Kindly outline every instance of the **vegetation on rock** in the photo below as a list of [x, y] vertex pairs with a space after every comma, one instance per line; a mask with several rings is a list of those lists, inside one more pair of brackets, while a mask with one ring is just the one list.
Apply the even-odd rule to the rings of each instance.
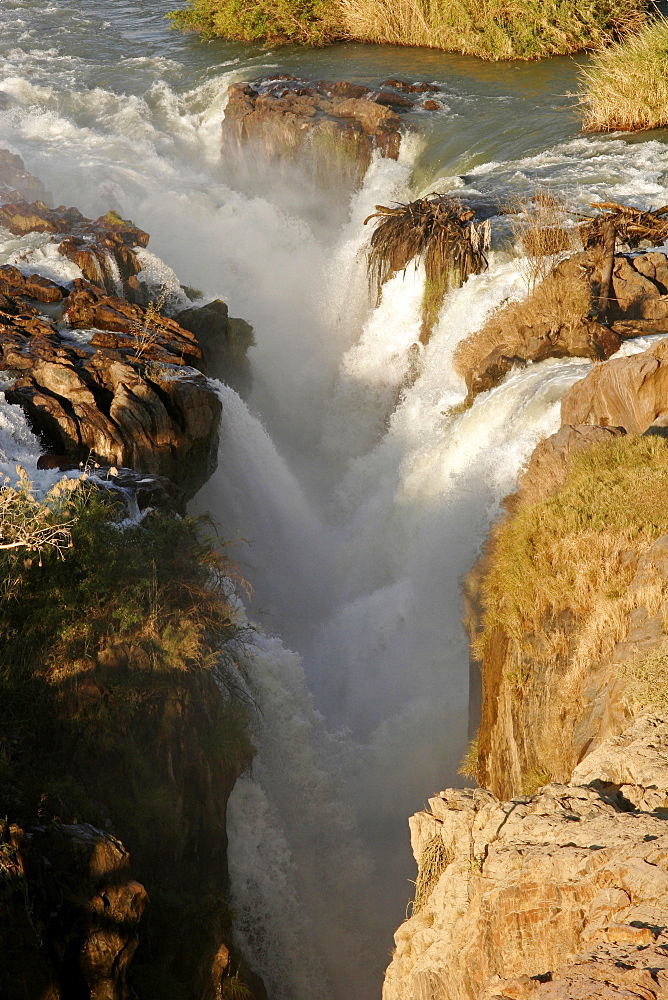
[[635, 573], [637, 560], [629, 557], [630, 550], [637, 556], [668, 530], [668, 441], [658, 436], [638, 437], [629, 435], [599, 444], [572, 455], [567, 481], [554, 495], [523, 504], [495, 531], [493, 563], [483, 584], [484, 618], [478, 652], [483, 656], [493, 629], [501, 628], [507, 636], [526, 642], [529, 635], [542, 633], [542, 640], [548, 643], [563, 631], [563, 613], [579, 622], [579, 636], [593, 656], [595, 639], [603, 635], [601, 627], [587, 639], [586, 623], [603, 613], [609, 627], [605, 632], [608, 639], [616, 632], [612, 624]]
[[337, 33], [332, 15], [332, 3], [327, 0], [244, 0], [189, 0], [188, 6], [169, 15], [174, 26], [183, 30], [200, 32], [205, 37], [217, 36], [244, 41], [254, 41], [291, 42], [308, 45], [321, 45], [333, 40]]
[[367, 267], [370, 284], [379, 302], [383, 284], [396, 273], [405, 271], [412, 262], [416, 268], [423, 262], [426, 278], [422, 309], [421, 342], [427, 343], [447, 291], [462, 285], [471, 274], [479, 274], [486, 269], [490, 232], [488, 223], [476, 225], [473, 211], [447, 195], [435, 195], [394, 207], [376, 206], [376, 212], [365, 219], [365, 224], [372, 220], [376, 221], [367, 252]]
[[639, 32], [595, 55], [592, 64], [583, 69], [580, 102], [584, 128], [592, 131], [641, 130], [662, 127], [668, 124], [668, 18], [659, 18], [650, 22]]
[[231, 605], [229, 579], [235, 568], [217, 553], [205, 522], [151, 511], [139, 523], [123, 523], [118, 505], [89, 484], [68, 492], [71, 547], [62, 559], [56, 551], [45, 550], [40, 565], [21, 550], [0, 552], [4, 599], [0, 605], [0, 700], [4, 708], [0, 736], [0, 813], [24, 825], [57, 820], [67, 824], [84, 821], [111, 832], [131, 848], [134, 875], [146, 886], [151, 902], [145, 945], [138, 954], [136, 975], [141, 997], [209, 995], [198, 978], [222, 940], [231, 940], [225, 898], [227, 878], [225, 824], [226, 801], [236, 778], [253, 758], [247, 707], [239, 698], [233, 682], [223, 683], [248, 632]]
[[251, 4], [238, 0], [189, 0], [188, 6], [169, 15], [176, 27], [228, 38], [293, 42], [316, 45], [343, 38], [366, 42], [432, 47], [472, 55], [491, 60], [508, 59], [529, 60], [601, 47], [641, 27], [646, 16], [646, 0], [519, 0], [485, 0], [481, 3], [470, 0], [339, 0], [255, 0]]

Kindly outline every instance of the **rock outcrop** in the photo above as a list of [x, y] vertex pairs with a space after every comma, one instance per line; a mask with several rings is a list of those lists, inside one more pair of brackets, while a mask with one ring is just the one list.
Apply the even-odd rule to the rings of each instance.
[[12, 200], [16, 197], [30, 201], [35, 201], [45, 199], [47, 195], [46, 189], [41, 181], [26, 170], [22, 158], [5, 149], [0, 149], [0, 198], [7, 201]]
[[[500, 383], [512, 368], [551, 357], [582, 357], [597, 361], [605, 360], [618, 351], [623, 341], [641, 335], [668, 333], [668, 258], [661, 252], [616, 255], [612, 278], [612, 292], [605, 318], [594, 314], [601, 279], [600, 260], [596, 252], [584, 251], [572, 255], [557, 266], [554, 272], [535, 288], [525, 302], [511, 303], [494, 315], [485, 327], [460, 346], [455, 363], [466, 379], [469, 400]], [[565, 422], [574, 423], [591, 422], [570, 415]], [[581, 303], [572, 292], [582, 283]]]
[[[5, 394], [8, 401], [21, 406], [47, 449], [83, 462], [90, 460], [170, 477], [192, 496], [210, 474], [215, 464], [221, 404], [201, 374], [183, 366], [198, 362], [202, 354], [194, 335], [172, 320], [104, 292], [101, 288], [77, 278], [71, 290], [35, 276], [24, 277], [15, 267], [2, 266], [0, 270], [0, 365], [13, 379]], [[36, 306], [47, 301], [57, 307], [49, 316], [42, 313]], [[73, 330], [91, 330], [87, 337], [73, 338]]]
[[562, 422], [569, 424], [587, 424], [621, 427], [632, 433], [643, 433], [653, 428], [660, 429], [668, 427], [668, 338], [657, 343], [641, 353], [627, 358], [613, 359], [604, 365], [595, 366], [587, 376], [573, 385], [562, 399]]
[[231, 85], [222, 128], [222, 154], [234, 162], [248, 150], [272, 163], [283, 160], [298, 161], [307, 172], [331, 183], [337, 175], [348, 184], [360, 183], [375, 150], [394, 160], [398, 157], [403, 127], [402, 115], [414, 108], [434, 110], [441, 106], [430, 95], [436, 88], [429, 84], [410, 85], [396, 80], [389, 80], [378, 90], [346, 82], [312, 82], [288, 74]]
[[644, 719], [622, 738], [605, 743], [574, 773], [572, 784], [549, 784], [533, 795], [501, 801], [485, 790], [448, 790], [429, 800], [429, 808], [410, 820], [413, 851], [418, 864], [422, 906], [396, 931], [396, 950], [386, 976], [383, 1000], [578, 1000], [668, 997], [668, 819], [662, 803], [668, 794], [666, 760], [667, 723], [659, 719]]
[[143, 268], [134, 250], [148, 246], [149, 235], [121, 218], [113, 210], [94, 221], [86, 218], [76, 209], [63, 206], [51, 210], [42, 200], [30, 203], [23, 201], [4, 201], [0, 206], [0, 225], [18, 237], [30, 232], [52, 234], [52, 240], [61, 255], [68, 258], [80, 268], [84, 278], [112, 294], [121, 295], [131, 301], [146, 303], [146, 290], [135, 277]]
[[133, 995], [128, 982], [129, 967], [139, 942], [139, 924], [147, 903], [147, 892], [130, 874], [129, 855], [121, 843], [108, 834], [89, 825], [49, 823], [26, 829], [5, 822], [0, 828], [0, 994], [7, 1000], [38, 998], [65, 1000], [84, 995], [93, 1000], [128, 1000]]

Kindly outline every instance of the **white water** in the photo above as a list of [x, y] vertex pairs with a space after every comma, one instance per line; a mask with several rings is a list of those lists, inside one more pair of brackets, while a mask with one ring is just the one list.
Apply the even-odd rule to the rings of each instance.
[[[256, 591], [248, 613], [264, 630], [242, 668], [249, 694], [257, 705], [257, 759], [233, 793], [229, 808], [230, 864], [239, 940], [275, 1000], [344, 1000], [377, 996], [392, 936], [412, 893], [406, 817], [438, 789], [452, 782], [467, 739], [468, 660], [459, 584], [535, 442], [556, 428], [562, 392], [589, 369], [585, 361], [546, 362], [515, 373], [458, 417], [448, 413], [465, 395], [451, 364], [453, 349], [502, 300], [524, 294], [519, 271], [499, 250], [489, 271], [450, 296], [421, 362], [421, 377], [402, 391], [418, 333], [423, 274], [411, 272], [388, 283], [379, 309], [370, 310], [360, 252], [365, 234], [361, 222], [376, 205], [435, 188], [508, 196], [549, 180], [581, 205], [603, 195], [662, 204], [668, 149], [660, 140], [641, 143], [575, 138], [569, 126], [546, 125], [547, 144], [512, 132], [524, 106], [510, 90], [496, 97], [487, 146], [479, 136], [465, 157], [455, 138], [486, 114], [491, 97], [476, 75], [447, 76], [432, 59], [405, 72], [439, 79], [448, 107], [426, 139], [406, 142], [399, 162], [376, 161], [350, 205], [301, 203], [302, 190], [259, 190], [254, 198], [236, 191], [218, 154], [218, 129], [230, 80], [275, 68], [293, 70], [304, 57], [164, 40], [148, 4], [74, 2], [44, 6], [35, 0], [2, 0], [4, 62], [0, 71], [0, 138], [14, 147], [51, 189], [56, 203], [74, 204], [93, 218], [112, 208], [151, 233], [151, 251], [143, 254], [144, 277], [155, 289], [167, 283], [179, 307], [178, 279], [228, 301], [231, 312], [254, 323], [258, 344], [250, 354], [256, 382], [248, 404], [224, 385], [219, 469], [196, 503], [219, 516], [227, 536], [241, 536], [236, 555]], [[79, 272], [41, 236], [13, 237], [0, 231], [0, 260], [65, 281]], [[35, 462], [40, 448], [15, 409], [0, 407], [0, 471]], [[363, 80], [396, 75], [389, 56], [390, 64], [352, 73]], [[346, 76], [345, 51], [336, 75]]]

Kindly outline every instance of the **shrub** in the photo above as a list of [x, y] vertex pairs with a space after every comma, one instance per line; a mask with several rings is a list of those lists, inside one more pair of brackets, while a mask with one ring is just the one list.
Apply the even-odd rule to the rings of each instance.
[[188, 0], [188, 7], [168, 14], [173, 26], [182, 30], [199, 32], [205, 37], [216, 36], [250, 42], [257, 41], [290, 42], [309, 45], [321, 45], [332, 40], [336, 33], [330, 0]]
[[509, 59], [528, 60], [600, 47], [639, 28], [643, 23], [647, 5], [644, 0], [338, 0], [342, 25], [347, 36], [360, 41], [431, 47], [460, 52], [490, 60]]
[[668, 19], [661, 17], [648, 24], [638, 34], [621, 41], [595, 56], [591, 65], [582, 71], [582, 88], [579, 96], [584, 127], [594, 131], [617, 130], [640, 130], [665, 126], [668, 122]]

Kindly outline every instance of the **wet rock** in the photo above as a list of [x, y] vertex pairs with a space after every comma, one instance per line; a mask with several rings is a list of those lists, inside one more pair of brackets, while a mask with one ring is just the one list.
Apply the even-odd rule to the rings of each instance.
[[[67, 454], [76, 461], [95, 461], [172, 478], [191, 497], [215, 467], [220, 403], [202, 375], [184, 365], [202, 358], [195, 335], [170, 319], [127, 302], [79, 280], [71, 291], [41, 280], [33, 289], [33, 278], [23, 278], [14, 286], [12, 269], [3, 269], [0, 279], [14, 295], [0, 295], [0, 367], [16, 375], [5, 397], [24, 409], [34, 429], [52, 451]], [[97, 328], [87, 342], [78, 343], [21, 297], [36, 289], [48, 299], [61, 293], [63, 314], [75, 328]]]
[[64, 825], [53, 823], [26, 829], [5, 824], [0, 833], [0, 931], [0, 992], [6, 1000], [21, 1000], [36, 996], [60, 1000], [84, 994], [94, 1000], [128, 1000], [133, 995], [127, 980], [128, 969], [139, 941], [139, 925], [148, 900], [144, 886], [130, 877], [128, 853], [118, 840], [87, 824]]
[[179, 313], [176, 319], [181, 326], [193, 333], [202, 352], [202, 370], [209, 376], [220, 379], [245, 395], [250, 389], [251, 385], [250, 364], [247, 357], [247, 351], [255, 343], [252, 326], [241, 319], [229, 317], [227, 304], [220, 300], [216, 300], [201, 307], [190, 308]]
[[0, 202], [6, 199], [12, 199], [16, 194], [30, 202], [44, 199], [47, 195], [45, 187], [40, 180], [28, 172], [20, 156], [11, 153], [5, 149], [0, 149]]
[[286, 75], [231, 85], [222, 128], [223, 155], [237, 161], [248, 146], [270, 161], [299, 159], [309, 173], [331, 181], [337, 173], [345, 183], [358, 184], [363, 177], [375, 149], [393, 160], [398, 157], [402, 131], [406, 127], [401, 118], [404, 112], [424, 105], [422, 89], [393, 80], [380, 90], [345, 82], [311, 81]]
[[668, 339], [659, 342], [640, 354], [626, 358], [613, 359], [604, 365], [595, 366], [586, 377], [571, 387], [562, 399], [561, 413], [563, 424], [594, 424], [605, 426], [622, 427], [630, 433], [643, 433], [652, 427], [668, 425]]
[[17, 236], [31, 232], [50, 233], [61, 254], [71, 260], [80, 268], [85, 279], [112, 294], [122, 294], [128, 299], [143, 303], [147, 294], [135, 277], [143, 269], [135, 252], [138, 247], [147, 247], [149, 235], [122, 218], [112, 211], [96, 220], [89, 220], [76, 209], [62, 206], [51, 210], [42, 200], [29, 203], [25, 201], [7, 201], [0, 205], [0, 224]]

